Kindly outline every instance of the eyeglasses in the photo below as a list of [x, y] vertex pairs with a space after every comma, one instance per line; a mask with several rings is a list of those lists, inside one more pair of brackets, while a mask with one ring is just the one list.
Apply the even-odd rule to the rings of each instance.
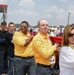
[[68, 37], [73, 37], [74, 35], [74, 34], [68, 34]]
[[26, 26], [20, 26], [20, 28], [26, 28]]

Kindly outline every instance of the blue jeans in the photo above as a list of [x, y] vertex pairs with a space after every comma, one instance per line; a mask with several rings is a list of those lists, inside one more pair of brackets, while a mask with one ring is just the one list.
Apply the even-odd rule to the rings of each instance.
[[51, 67], [46, 67], [39, 65], [37, 65], [36, 71], [36, 75], [54, 75], [53, 70]]
[[15, 74], [13, 75], [27, 75], [25, 74], [30, 75], [36, 75], [36, 66], [34, 58], [26, 59], [27, 58], [23, 59], [25, 58], [14, 57], [14, 61], [15, 69]]
[[14, 75], [15, 68], [14, 63], [14, 58], [10, 57], [8, 57], [8, 75]]
[[0, 51], [0, 75], [4, 73], [4, 65], [5, 67], [4, 63], [5, 64], [4, 62], [5, 56], [5, 51]]

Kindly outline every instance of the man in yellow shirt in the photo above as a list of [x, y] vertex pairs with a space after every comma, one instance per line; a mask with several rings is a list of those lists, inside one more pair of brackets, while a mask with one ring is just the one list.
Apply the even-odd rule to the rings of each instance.
[[38, 24], [39, 31], [37, 35], [33, 38], [32, 48], [33, 48], [34, 55], [37, 66], [36, 71], [36, 75], [53, 75], [53, 71], [51, 67], [55, 62], [54, 57], [54, 52], [56, 51], [58, 44], [59, 43], [55, 43], [53, 46], [51, 40], [49, 39], [48, 30], [49, 29], [47, 20], [43, 19], [39, 21]]
[[14, 46], [14, 55], [15, 55], [14, 59], [15, 71], [15, 75], [26, 75], [27, 72], [27, 75], [35, 75], [36, 68], [35, 70], [36, 66], [35, 61], [33, 55], [34, 57], [32, 47], [32, 40], [34, 36], [29, 34], [28, 31], [28, 22], [26, 21], [22, 21], [20, 27], [20, 31], [15, 33], [13, 36]]

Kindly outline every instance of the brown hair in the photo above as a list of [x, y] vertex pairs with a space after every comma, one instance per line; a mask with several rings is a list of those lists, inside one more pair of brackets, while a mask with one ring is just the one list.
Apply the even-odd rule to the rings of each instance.
[[64, 30], [63, 35], [63, 36], [62, 40], [63, 38], [62, 42], [62, 46], [68, 46], [69, 44], [68, 38], [68, 34], [70, 34], [72, 29], [74, 29], [74, 25], [67, 25]]
[[7, 23], [3, 21], [2, 23], [1, 21], [1, 25], [7, 25]]
[[11, 24], [15, 24], [12, 22], [11, 22], [7, 25], [10, 26]]

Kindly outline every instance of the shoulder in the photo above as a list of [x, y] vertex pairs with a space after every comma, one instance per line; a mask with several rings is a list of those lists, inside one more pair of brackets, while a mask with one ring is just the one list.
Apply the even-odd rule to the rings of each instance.
[[15, 32], [13, 35], [13, 39], [15, 37], [19, 37], [20, 35], [20, 33], [19, 32]]
[[33, 40], [39, 40], [41, 35], [38, 33], [34, 36]]
[[2, 32], [0, 29], [0, 34], [1, 36]]
[[14, 35], [18, 35], [19, 33], [20, 32], [15, 32]]
[[69, 48], [69, 46], [65, 46], [61, 47], [61, 50], [68, 50]]
[[10, 34], [7, 30], [5, 33], [6, 35]]
[[69, 52], [70, 51], [70, 47], [68, 46], [63, 46], [62, 48], [61, 46], [60, 53], [64, 53], [62, 54]]
[[31, 36], [31, 35], [28, 31], [27, 36]]
[[0, 34], [2, 34], [2, 31], [0, 29]]

